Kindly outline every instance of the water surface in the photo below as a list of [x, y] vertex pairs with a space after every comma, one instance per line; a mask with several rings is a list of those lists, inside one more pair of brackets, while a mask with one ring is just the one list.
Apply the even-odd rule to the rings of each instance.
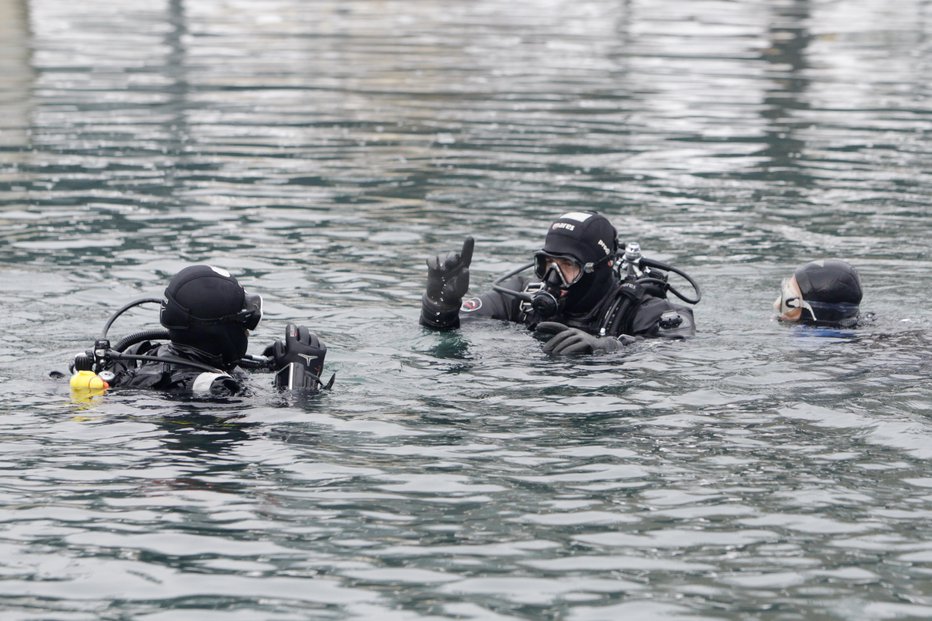
[[[932, 616], [931, 313], [930, 36], [930, 2], [564, 0], [447, 2], [241, 0], [237, 2], [0, 0], [0, 374], [5, 392], [0, 400], [0, 611], [9, 619], [712, 619], [922, 619]], [[539, 248], [549, 220], [566, 210], [600, 209], [648, 255], [683, 267], [704, 285], [696, 338], [682, 343], [641, 343], [616, 356], [550, 359], [522, 327], [486, 322], [444, 335], [417, 326], [426, 257], [477, 237], [471, 287], [478, 292]], [[90, 403], [73, 402], [64, 383], [47, 377], [92, 343], [109, 314], [133, 298], [159, 296], [171, 274], [193, 261], [223, 265], [265, 298], [267, 314], [251, 342], [256, 353], [291, 321], [310, 325], [330, 347], [327, 362], [338, 378], [333, 392], [310, 400], [277, 394], [257, 375], [254, 396], [221, 403], [184, 403], [149, 394], [114, 393]], [[852, 334], [820, 339], [776, 324], [770, 306], [782, 279], [798, 264], [820, 257], [844, 257], [860, 269], [873, 322]], [[146, 306], [118, 320], [119, 335], [156, 324], [156, 309]]]

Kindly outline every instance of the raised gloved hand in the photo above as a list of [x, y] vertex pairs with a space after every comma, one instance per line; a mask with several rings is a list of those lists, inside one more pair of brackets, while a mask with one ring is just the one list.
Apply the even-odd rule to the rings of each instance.
[[285, 341], [277, 340], [263, 350], [263, 355], [272, 359], [272, 369], [276, 370], [275, 385], [281, 388], [318, 390], [320, 383], [320, 379], [327, 350], [326, 346], [322, 344], [317, 336], [304, 326], [299, 327], [289, 323], [286, 327]]
[[611, 352], [623, 348], [624, 344], [620, 340], [613, 337], [599, 337], [576, 328], [571, 328], [561, 323], [555, 322], [542, 322], [536, 326], [536, 334], [554, 334], [543, 346], [544, 352], [553, 355], [568, 355]]
[[447, 309], [459, 309], [462, 299], [469, 287], [469, 268], [472, 258], [474, 246], [474, 238], [467, 237], [460, 252], [449, 252], [445, 256], [437, 255], [427, 260], [428, 274], [426, 296], [431, 302], [439, 307]]
[[469, 286], [469, 266], [473, 256], [474, 242], [473, 237], [467, 237], [460, 252], [450, 252], [444, 256], [438, 255], [427, 260], [428, 271], [427, 288], [422, 300], [421, 325], [434, 329], [449, 329], [459, 327], [459, 312], [462, 300]]

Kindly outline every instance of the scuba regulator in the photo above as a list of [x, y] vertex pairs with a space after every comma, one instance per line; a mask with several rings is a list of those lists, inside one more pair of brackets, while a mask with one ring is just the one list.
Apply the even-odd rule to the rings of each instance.
[[[616, 260], [616, 270], [620, 280], [639, 284], [658, 297], [665, 297], [668, 291], [687, 304], [697, 305], [701, 299], [701, 291], [698, 283], [685, 272], [673, 266], [642, 256], [639, 242], [629, 242], [625, 247], [624, 252], [619, 254]], [[670, 273], [674, 273], [686, 280], [695, 293], [695, 297], [688, 297], [667, 281]]]

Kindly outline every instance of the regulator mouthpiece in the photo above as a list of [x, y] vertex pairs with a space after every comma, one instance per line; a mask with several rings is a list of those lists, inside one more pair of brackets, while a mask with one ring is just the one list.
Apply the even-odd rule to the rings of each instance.
[[533, 309], [541, 318], [546, 319], [557, 315], [559, 310], [559, 303], [555, 296], [545, 289], [542, 289], [533, 294], [531, 301], [531, 305]]

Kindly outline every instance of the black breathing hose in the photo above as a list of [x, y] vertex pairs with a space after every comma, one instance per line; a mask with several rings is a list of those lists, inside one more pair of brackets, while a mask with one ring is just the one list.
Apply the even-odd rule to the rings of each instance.
[[509, 289], [499, 284], [506, 279], [514, 276], [536, 265], [532, 262], [531, 262], [507, 273], [493, 281], [492, 288], [496, 291], [503, 294], [521, 299], [528, 302], [532, 302], [533, 297], [530, 293]]
[[169, 339], [169, 334], [167, 330], [161, 329], [148, 329], [127, 335], [118, 341], [112, 348], [114, 350], [118, 352], [123, 352], [130, 346], [146, 340], [165, 340]]
[[142, 298], [128, 303], [113, 314], [106, 323], [100, 336], [100, 340], [105, 340], [107, 337], [108, 331], [116, 319], [128, 310], [136, 306], [147, 303], [156, 303], [161, 304], [163, 301], [159, 298]]
[[[680, 276], [686, 280], [694, 290], [697, 295], [693, 298], [689, 298], [664, 280], [661, 281], [666, 288], [677, 297], [688, 304], [698, 304], [702, 296], [700, 287], [693, 278], [683, 271], [675, 267], [653, 259], [649, 259], [645, 257], [641, 257], [639, 261], [640, 265], [656, 268], [665, 271], [674, 273]], [[659, 280], [647, 276], [646, 279], [639, 278], [637, 283], [648, 282], [655, 282]]]
[[[108, 357], [114, 360], [130, 360], [164, 362], [182, 365], [210, 372], [223, 372], [206, 364], [174, 357], [162, 356], [133, 355], [123, 353], [128, 347], [147, 340], [170, 340], [169, 332], [164, 329], [148, 329], [133, 333], [122, 338], [108, 351]], [[106, 323], [100, 337], [100, 341], [105, 341], [108, 333], [115, 320], [125, 312], [130, 309], [146, 303], [162, 303], [162, 299], [154, 298], [143, 298], [128, 303], [113, 314]], [[239, 361], [239, 365], [245, 368], [260, 369], [270, 368], [270, 359], [263, 356], [248, 356]]]

